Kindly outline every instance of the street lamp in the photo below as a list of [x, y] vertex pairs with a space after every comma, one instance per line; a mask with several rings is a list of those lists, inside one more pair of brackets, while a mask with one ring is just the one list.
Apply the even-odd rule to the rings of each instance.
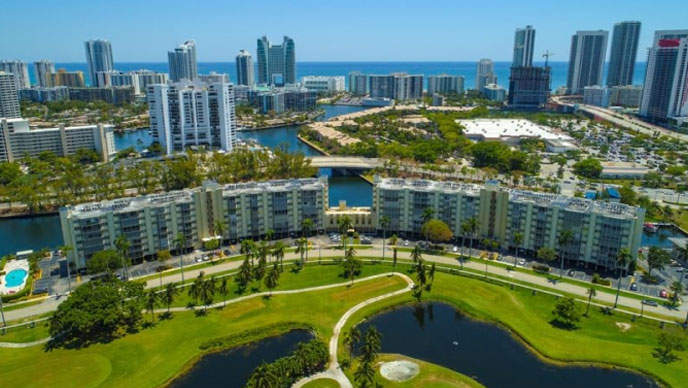
[[2, 293], [0, 293], [0, 315], [2, 316], [2, 320], [3, 328], [6, 326], [6, 323], [4, 315], [4, 309], [2, 301]]

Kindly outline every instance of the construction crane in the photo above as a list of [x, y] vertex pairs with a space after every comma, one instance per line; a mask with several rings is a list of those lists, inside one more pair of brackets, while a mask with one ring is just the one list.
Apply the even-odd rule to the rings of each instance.
[[555, 55], [555, 53], [549, 51], [549, 50], [545, 50], [547, 51], [542, 55], [545, 59], [546, 57], [545, 67], [549, 66], [548, 65], [549, 57]]

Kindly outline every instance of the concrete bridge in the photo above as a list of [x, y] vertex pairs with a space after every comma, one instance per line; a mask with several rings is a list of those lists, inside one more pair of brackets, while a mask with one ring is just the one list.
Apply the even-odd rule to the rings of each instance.
[[385, 161], [375, 158], [355, 157], [339, 156], [312, 156], [307, 158], [311, 160], [311, 166], [319, 168], [335, 168], [358, 169], [371, 169], [383, 166]]

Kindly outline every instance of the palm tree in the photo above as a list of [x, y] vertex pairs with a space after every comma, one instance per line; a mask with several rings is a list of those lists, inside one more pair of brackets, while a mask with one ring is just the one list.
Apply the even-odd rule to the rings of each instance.
[[464, 250], [465, 240], [466, 236], [470, 235], [471, 231], [470, 230], [470, 222], [469, 220], [465, 220], [461, 225], [460, 230], [461, 228], [461, 244], [460, 259], [461, 269], [463, 269], [463, 265], [465, 257]]
[[249, 239], [241, 240], [240, 253], [244, 255], [250, 260], [251, 264], [252, 267], [253, 265], [253, 254], [255, 250], [256, 246], [254, 241]]
[[270, 292], [269, 296], [271, 297], [273, 288], [277, 287], [279, 281], [280, 273], [280, 272], [277, 267], [277, 263], [274, 263], [273, 267], [269, 270], [266, 277], [265, 278], [265, 283], [266, 287], [270, 290]]
[[223, 306], [226, 306], [227, 295], [229, 294], [229, 290], [226, 277], [223, 277], [220, 283], [217, 292], [222, 296], [223, 300]]
[[428, 277], [430, 281], [430, 283], [433, 283], [434, 281], [434, 277], [436, 270], [436, 263], [433, 262], [428, 273]]
[[573, 234], [571, 230], [567, 229], [562, 229], [559, 234], [558, 241], [560, 252], [559, 251], [560, 259], [560, 280], [563, 276], [563, 270], [564, 258], [567, 246], [573, 241]]
[[204, 273], [202, 270], [197, 277], [193, 282], [189, 288], [188, 293], [189, 297], [193, 298], [194, 303], [197, 303], [198, 299], [201, 297], [204, 280]]
[[225, 224], [222, 220], [217, 220], [216, 222], [215, 220], [214, 228], [215, 232], [219, 237], [219, 241], [218, 248], [219, 246], [220, 255], [222, 255], [222, 245], [224, 240]]
[[588, 300], [587, 308], [586, 309], [585, 316], [588, 316], [590, 306], [592, 298], [596, 296], [596, 291], [594, 287], [590, 286], [587, 290]]
[[122, 274], [123, 278], [128, 279], [127, 269], [129, 257], [129, 249], [131, 245], [128, 239], [125, 235], [119, 235], [115, 241], [115, 246], [120, 254], [120, 258], [122, 263]]
[[151, 290], [146, 294], [145, 305], [146, 311], [151, 313], [151, 322], [154, 322], [154, 311], [156, 306], [158, 302], [158, 296], [155, 290]]
[[467, 220], [467, 222], [468, 232], [470, 237], [469, 244], [469, 257], [472, 256], [473, 252], [473, 240], [479, 229], [479, 221], [474, 217], [473, 217]]
[[180, 264], [181, 276], [182, 283], [184, 283], [184, 276], [183, 255], [183, 250], [185, 249], [186, 245], [186, 239], [185, 235], [181, 232], [179, 232], [174, 242], [176, 250], [179, 255]]
[[393, 249], [393, 268], [395, 268], [397, 263], [397, 248], [398, 238], [396, 234], [393, 234], [390, 238], [390, 245], [392, 245]]
[[343, 342], [345, 346], [347, 346], [349, 353], [349, 358], [352, 358], [353, 354], [353, 349], [355, 344], [359, 342], [361, 338], [361, 334], [359, 329], [355, 325], [344, 335]]
[[178, 295], [179, 291], [175, 286], [173, 283], [168, 283], [165, 288], [162, 295], [162, 301], [166, 304], [167, 308], [167, 313], [169, 314], [170, 309], [170, 305], [174, 302], [175, 297]]
[[280, 264], [280, 272], [283, 272], [283, 260], [285, 253], [285, 245], [280, 241], [279, 241], [273, 245], [272, 255]]
[[523, 238], [523, 234], [520, 232], [515, 232], [513, 236], [513, 242], [515, 246], [514, 269], [516, 267], [518, 258], [519, 251]]
[[203, 281], [201, 287], [199, 296], [204, 305], [204, 310], [206, 310], [209, 305], [213, 302], [214, 295], [217, 289], [217, 283], [214, 276], [209, 279], [205, 281]]
[[261, 257], [263, 259], [268, 260], [268, 256], [270, 255], [270, 247], [266, 241], [262, 240], [259, 244], [257, 248], [257, 254], [260, 261]]
[[252, 372], [248, 380], [247, 384], [247, 388], [275, 388], [279, 386], [280, 379], [269, 365], [263, 362]]
[[418, 262], [422, 261], [422, 252], [420, 246], [416, 245], [411, 253], [411, 257], [414, 263], [418, 263]]
[[304, 260], [304, 255], [307, 251], [307, 239], [304, 237], [302, 237], [296, 240], [296, 248], [295, 253], [300, 254], [301, 261], [303, 264]]
[[622, 270], [624, 270], [632, 258], [628, 248], [621, 248], [617, 255], [616, 262], [617, 273], [619, 277], [618, 281], [617, 290], [614, 306], [616, 309], [618, 302], [620, 291], [622, 276]]
[[680, 295], [683, 291], [684, 289], [683, 284], [679, 281], [675, 281], [670, 285], [670, 289], [673, 293], [672, 298], [672, 303], [674, 306], [678, 303]]
[[59, 247], [59, 249], [63, 257], [64, 256], [67, 260], [67, 266], [66, 264], [67, 269], [68, 277], [67, 275], [68, 281], [68, 290], [70, 294], [71, 292], [71, 280], [70, 267], [70, 263], [68, 257], [68, 253], [72, 251], [73, 251], [73, 247], [70, 245], [64, 245]]
[[390, 223], [390, 218], [387, 216], [382, 216], [380, 219], [380, 226], [382, 230], [383, 234], [383, 258], [382, 256], [383, 261], [385, 260], [386, 244], [386, 230]]
[[159, 262], [163, 264], [160, 268], [159, 266], [160, 280], [160, 286], [162, 286], [162, 282], [163, 272], [165, 268], [165, 262], [170, 259], [171, 259], [171, 254], [169, 250], [161, 250], [156, 253], [158, 263]]
[[305, 250], [306, 256], [306, 261], [308, 261], [308, 247], [309, 245], [308, 236], [312, 230], [314, 226], [314, 224], [313, 220], [309, 218], [305, 218], [302, 222], [302, 227], [303, 237], [305, 240], [306, 252]]
[[343, 264], [345, 272], [349, 277], [351, 281], [351, 285], [353, 285], [354, 277], [356, 276], [356, 272], [360, 271], [361, 266], [361, 262], [355, 258], [356, 252], [354, 248], [350, 247], [345, 253], [345, 260]]
[[342, 239], [343, 247], [346, 253], [346, 242], [348, 239], [348, 230], [352, 229], [353, 227], [352, 218], [347, 215], [343, 215], [345, 216], [340, 217], [338, 221], [338, 225], [340, 232], [342, 235]]
[[[433, 208], [425, 208], [423, 211], [422, 216], [421, 214], [422, 225], [424, 225], [428, 222], [434, 217], [435, 211]], [[428, 236], [426, 233], [425, 237], [426, 239], [426, 244], [428, 241]]]

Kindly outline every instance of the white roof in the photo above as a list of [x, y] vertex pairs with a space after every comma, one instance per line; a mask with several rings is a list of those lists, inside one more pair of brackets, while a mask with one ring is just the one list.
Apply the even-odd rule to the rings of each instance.
[[572, 138], [564, 134], [555, 133], [552, 128], [542, 125], [536, 124], [530, 121], [522, 119], [476, 119], [474, 120], [456, 120], [456, 122], [462, 125], [464, 134], [469, 137], [481, 137], [487, 139], [512, 138], [539, 138], [545, 140], [565, 140], [570, 141]]

